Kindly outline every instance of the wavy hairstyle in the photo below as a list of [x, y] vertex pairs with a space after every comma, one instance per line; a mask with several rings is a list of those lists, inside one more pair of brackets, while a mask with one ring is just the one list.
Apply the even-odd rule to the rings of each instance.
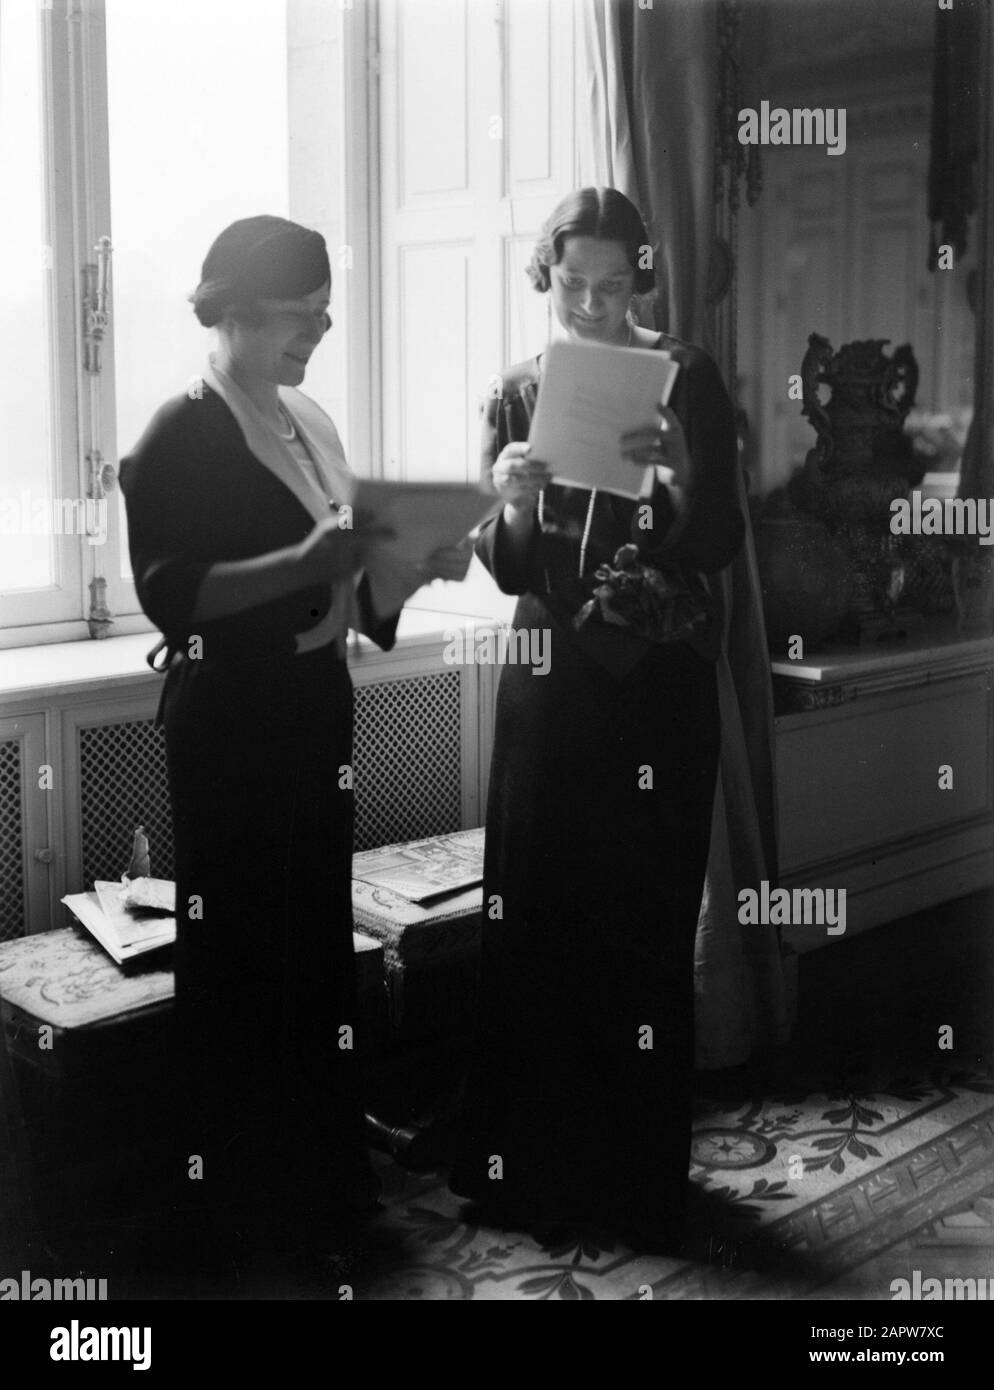
[[610, 187], [585, 187], [569, 194], [558, 204], [542, 227], [526, 272], [534, 288], [541, 293], [550, 289], [549, 267], [561, 261], [565, 240], [571, 237], [587, 237], [621, 243], [635, 276], [634, 293], [644, 296], [653, 292], [656, 283], [654, 267], [639, 265], [644, 249], [651, 248], [646, 227], [638, 210], [624, 194]]

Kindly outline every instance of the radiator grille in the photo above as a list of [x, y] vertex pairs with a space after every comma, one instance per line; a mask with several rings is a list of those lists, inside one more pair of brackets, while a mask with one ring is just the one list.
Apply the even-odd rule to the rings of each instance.
[[83, 887], [91, 889], [94, 879], [117, 880], [129, 864], [135, 826], [143, 825], [149, 840], [152, 876], [168, 879], [174, 878], [173, 842], [164, 735], [150, 719], [79, 728], [81, 842]]
[[[354, 764], [356, 796], [355, 849], [362, 850], [461, 828], [461, 704], [459, 671], [360, 685], [355, 690], [355, 741]], [[95, 878], [117, 879], [129, 861], [135, 825], [143, 825], [149, 838], [152, 874], [159, 878], [175, 877], [164, 734], [149, 720], [82, 727], [79, 731], [82, 885], [90, 889]]]
[[355, 741], [354, 764], [356, 799], [355, 850], [360, 851], [386, 844], [458, 830], [461, 824], [460, 672], [450, 672], [361, 685], [355, 689]]
[[19, 740], [2, 740], [0, 744], [0, 941], [21, 936], [25, 929], [25, 891], [23, 861], [22, 801], [21, 778], [21, 745]]

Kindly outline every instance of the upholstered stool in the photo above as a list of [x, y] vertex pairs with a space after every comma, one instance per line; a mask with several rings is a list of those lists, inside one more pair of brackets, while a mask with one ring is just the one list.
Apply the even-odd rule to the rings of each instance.
[[[69, 928], [29, 936], [0, 944], [0, 1017], [36, 1159], [43, 1163], [64, 1161], [86, 1129], [127, 1110], [129, 1096], [137, 1109], [168, 1082], [168, 1025], [174, 994], [174, 980], [168, 950], [143, 969], [122, 970], [83, 929]], [[355, 937], [361, 1024], [365, 1047], [375, 1047], [387, 1031], [382, 944], [358, 933]]]
[[146, 1101], [166, 1081], [168, 1062], [166, 1054], [167, 1022], [173, 995], [173, 977], [166, 955], [155, 968], [124, 972], [82, 929], [68, 928], [20, 938], [0, 945], [0, 1017], [16, 1074], [35, 1159], [44, 1168], [53, 1167], [86, 1147], [86, 1142], [110, 1117], [123, 1116], [143, 1096]]
[[19, 1092], [9, 1054], [5, 1030], [0, 1026], [0, 1249], [13, 1261], [26, 1252], [34, 1234], [33, 1199], [30, 1177], [30, 1161]]

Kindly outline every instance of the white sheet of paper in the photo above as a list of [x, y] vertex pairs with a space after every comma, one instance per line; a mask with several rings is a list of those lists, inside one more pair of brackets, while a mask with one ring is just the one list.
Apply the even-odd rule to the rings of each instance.
[[122, 877], [123, 890], [120, 895], [121, 905], [125, 908], [152, 909], [175, 915], [176, 882], [144, 876], [133, 878], [125, 885]]
[[133, 911], [121, 902], [128, 889], [122, 882], [94, 881], [94, 888], [100, 908], [104, 915], [107, 929], [113, 932], [121, 948], [127, 948], [160, 939], [175, 940], [175, 917]]
[[[496, 505], [494, 498], [469, 485], [446, 483], [409, 483], [360, 479], [351, 505], [359, 526], [366, 517], [390, 527], [395, 533], [395, 539], [378, 542], [366, 565], [376, 607], [383, 616], [396, 610], [427, 581], [420, 568], [439, 547], [459, 545]], [[472, 546], [466, 545], [466, 571], [472, 559]]]
[[[122, 932], [121, 913], [111, 900], [112, 916], [106, 916], [96, 891], [65, 896], [60, 900], [68, 907], [118, 965], [148, 951], [172, 944], [176, 936], [175, 918], [160, 917], [148, 920], [147, 928], [141, 929], [133, 922], [126, 923]], [[98, 886], [106, 892], [121, 888], [121, 884], [102, 883]]]
[[595, 344], [558, 341], [551, 343], [542, 358], [542, 378], [529, 436], [532, 457], [547, 464], [556, 483], [598, 489], [638, 499], [648, 473], [622, 456], [619, 445], [621, 434], [657, 423], [658, 406], [667, 404], [679, 366], [665, 350], [624, 348]]

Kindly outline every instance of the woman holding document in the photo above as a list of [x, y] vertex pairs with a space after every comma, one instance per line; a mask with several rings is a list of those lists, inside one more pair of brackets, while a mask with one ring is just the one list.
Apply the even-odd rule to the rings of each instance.
[[[211, 245], [192, 302], [200, 323], [217, 329], [218, 344], [202, 381], [160, 409], [121, 468], [136, 586], [143, 609], [165, 636], [167, 674], [159, 713], [165, 732], [175, 837], [177, 891], [176, 1020], [185, 1129], [177, 1138], [174, 1172], [185, 1179], [192, 1154], [201, 1156], [202, 1174], [184, 1190], [241, 1221], [253, 1207], [270, 1216], [279, 1197], [283, 1216], [319, 1243], [332, 1240], [343, 1213], [375, 1202], [376, 1189], [361, 1140], [362, 1111], [356, 1067], [356, 998], [351, 907], [353, 694], [345, 657], [348, 627], [360, 628], [386, 649], [393, 645], [398, 605], [378, 605], [376, 585], [361, 574], [380, 538], [343, 511], [355, 487], [333, 422], [297, 388], [329, 326], [330, 267], [323, 237], [283, 218], [259, 216], [233, 223]], [[440, 551], [424, 577], [456, 575], [457, 557]]]
[[537, 244], [528, 274], [573, 342], [667, 351], [680, 368], [660, 420], [631, 419], [619, 446], [631, 463], [634, 494], [650, 464], [649, 484], [637, 498], [556, 483], [526, 442], [542, 383], [542, 357], [506, 369], [485, 412], [482, 470], [505, 505], [481, 530], [476, 551], [504, 592], [520, 595], [513, 628], [546, 630], [551, 641], [550, 670], [540, 678], [521, 665], [503, 669], [499, 691], [487, 824], [481, 1022], [469, 1084], [455, 1132], [452, 1190], [498, 1207], [508, 1218], [591, 1222], [664, 1247], [680, 1239], [688, 1176], [693, 1064], [693, 946], [707, 858], [719, 743], [715, 660], [721, 637], [704, 576], [727, 565], [744, 539], [736, 485], [737, 452], [732, 407], [714, 362], [693, 345], [633, 325], [630, 299], [653, 289], [653, 271], [645, 267], [648, 236], [636, 208], [616, 190], [587, 188], [569, 196], [554, 210]]

